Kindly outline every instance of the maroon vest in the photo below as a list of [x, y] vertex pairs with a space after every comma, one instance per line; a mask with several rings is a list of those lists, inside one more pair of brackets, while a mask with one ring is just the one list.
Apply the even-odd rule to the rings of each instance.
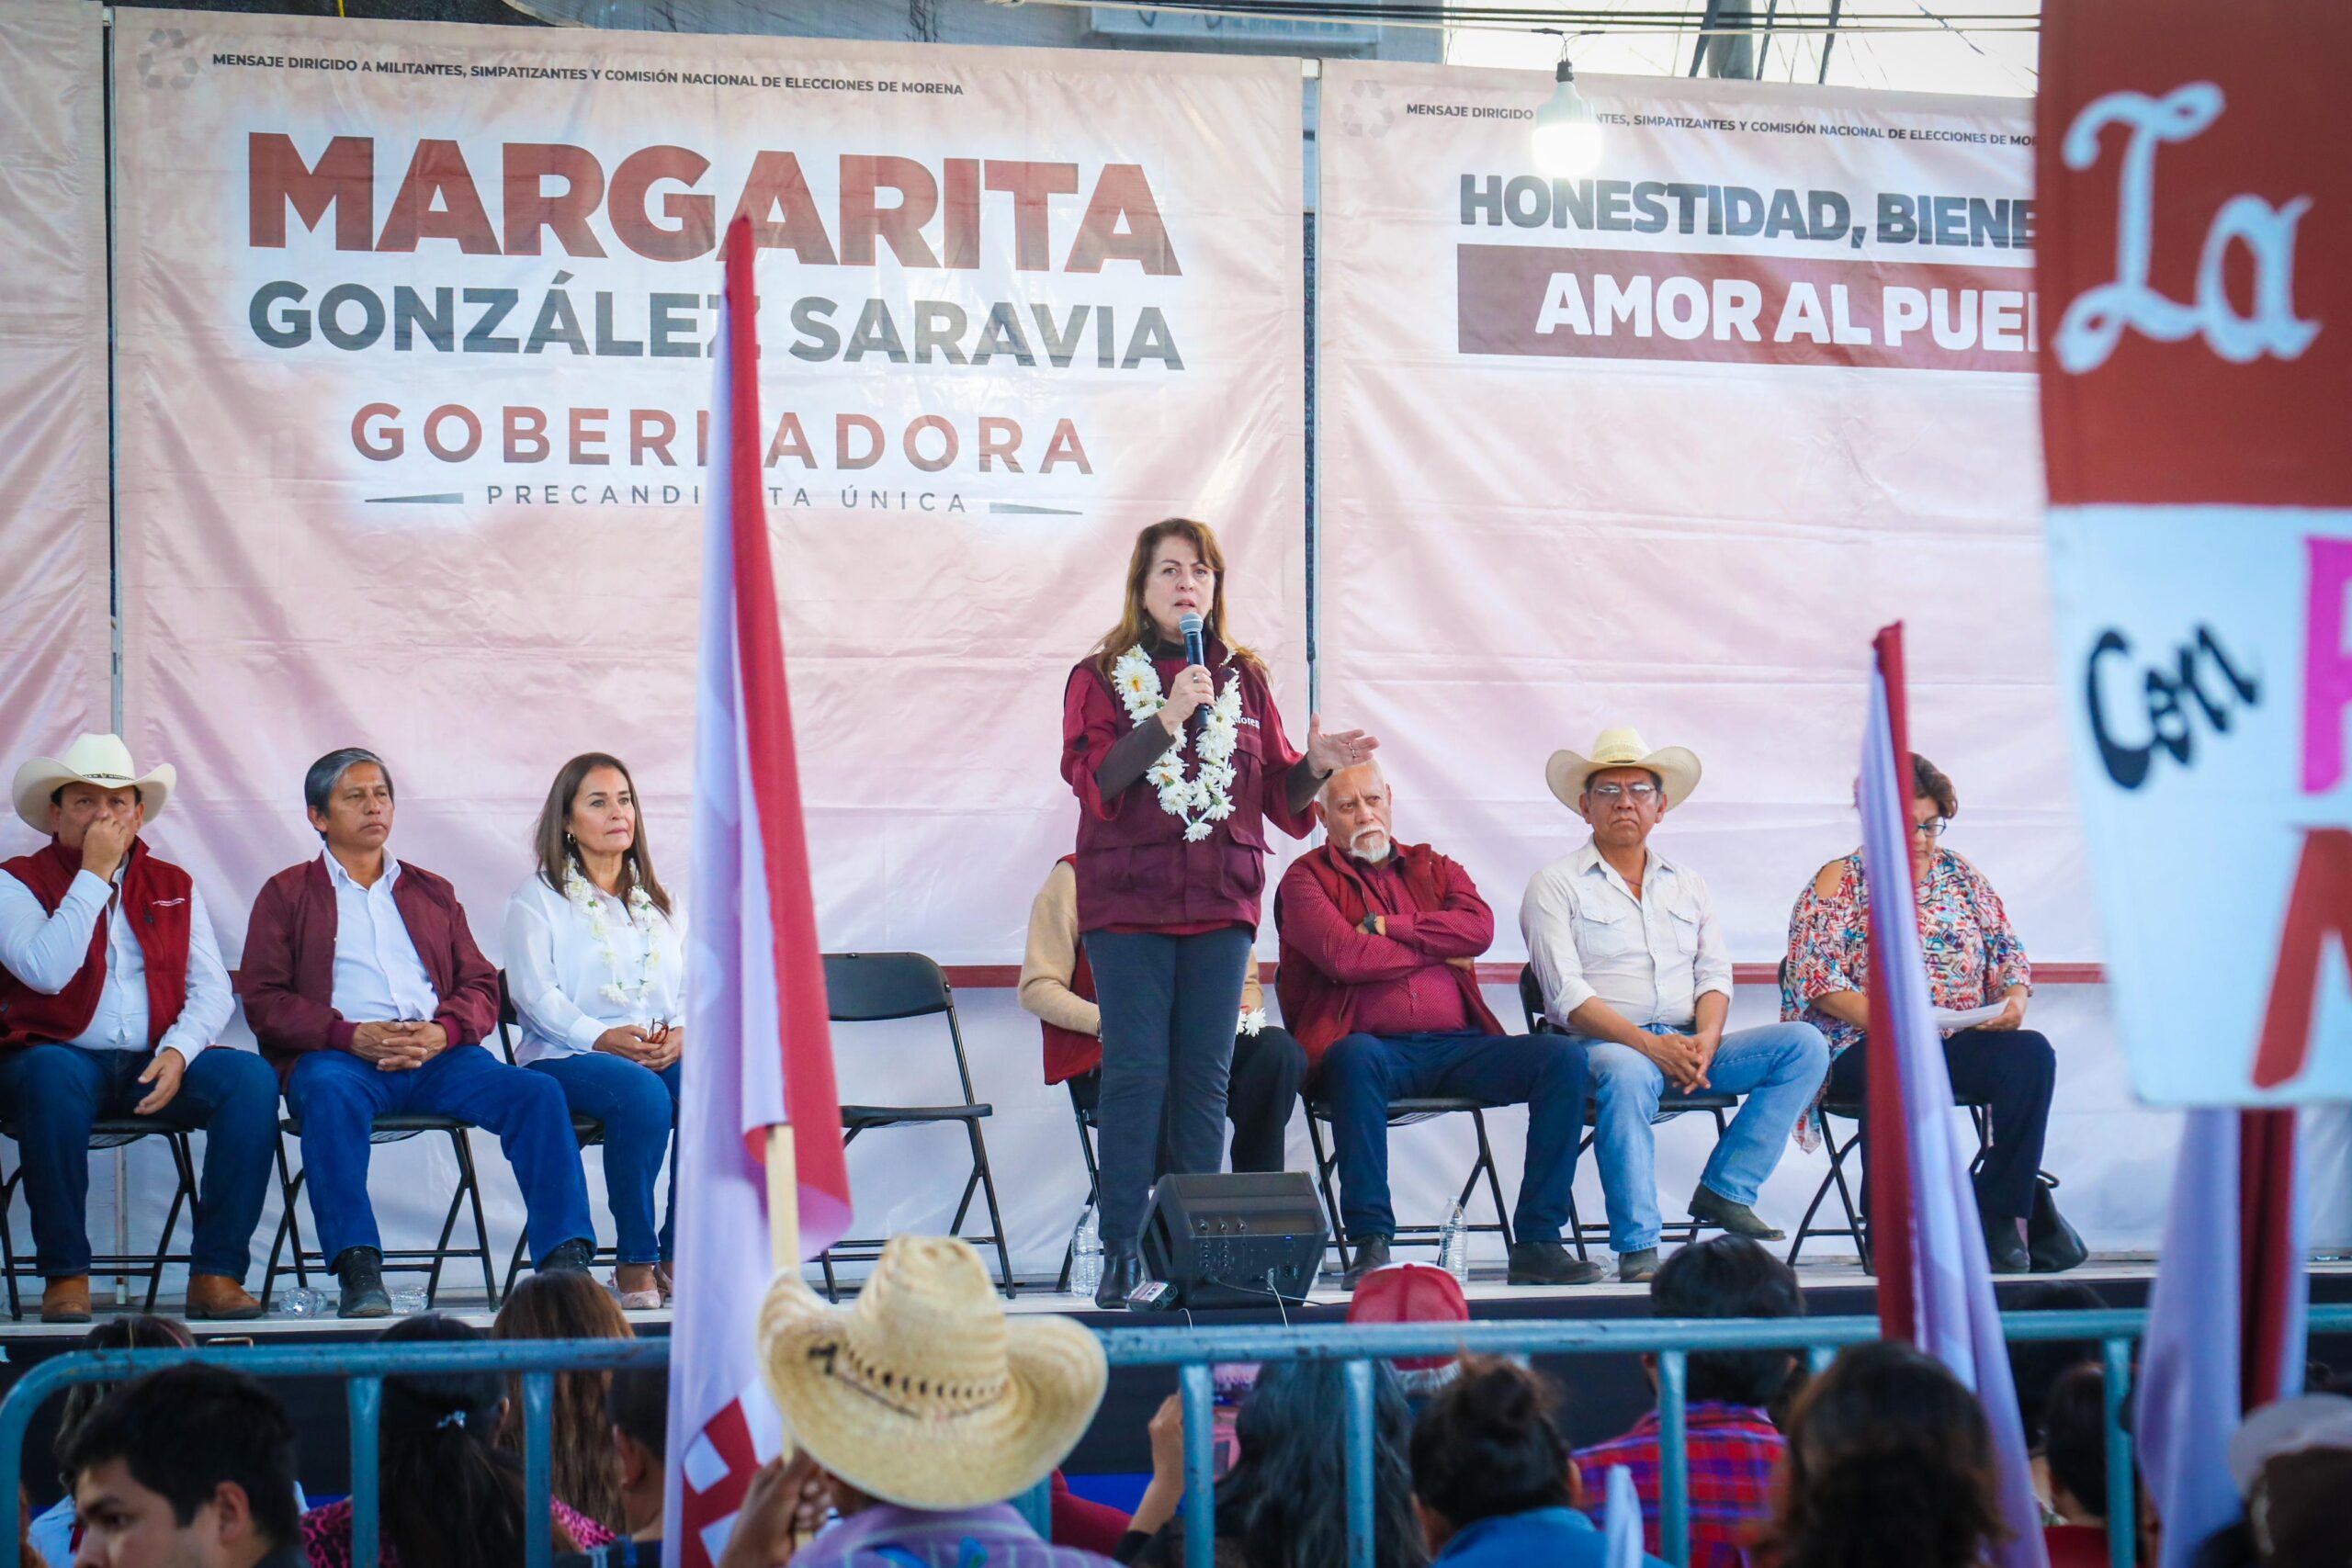
[[[1093, 1070], [1102, 1061], [1101, 1039], [1041, 1021], [1044, 1048], [1045, 1081], [1051, 1086]], [[1069, 988], [1081, 998], [1093, 1002], [1097, 998], [1091, 964], [1081, 938], [1077, 947], [1075, 966]], [[1062, 863], [1074, 863], [1076, 856], [1062, 857]]]
[[[1270, 690], [1256, 666], [1212, 644], [1207, 655], [1221, 688], [1228, 671], [1239, 671], [1243, 715], [1233, 759], [1232, 813], [1201, 840], [1186, 841], [1184, 821], [1162, 809], [1157, 791], [1141, 780], [1107, 803], [1109, 818], [1081, 811], [1075, 845], [1079, 925], [1082, 931], [1115, 927], [1151, 929], [1231, 923], [1255, 929], [1259, 921], [1269, 851], [1262, 809], [1263, 793], [1270, 785], [1261, 749], [1272, 703]], [[1070, 680], [1096, 682], [1114, 711], [1125, 711], [1104, 678], [1089, 660], [1074, 669]], [[1185, 666], [1182, 654], [1155, 661], [1164, 689]], [[1188, 775], [1199, 765], [1193, 749], [1183, 752]], [[1270, 787], [1285, 788], [1285, 780], [1274, 779]]]
[[[177, 1018], [186, 1000], [193, 881], [184, 870], [154, 857], [141, 840], [133, 840], [118, 893], [143, 956], [149, 1010], [149, 1050], [153, 1050]], [[87, 959], [68, 985], [55, 995], [42, 994], [0, 968], [0, 1047], [72, 1041], [85, 1032], [96, 1011], [106, 979], [109, 915], [103, 910], [94, 928]], [[45, 910], [54, 915], [82, 867], [80, 851], [65, 851], [54, 840], [45, 848], [0, 865], [29, 889]]]

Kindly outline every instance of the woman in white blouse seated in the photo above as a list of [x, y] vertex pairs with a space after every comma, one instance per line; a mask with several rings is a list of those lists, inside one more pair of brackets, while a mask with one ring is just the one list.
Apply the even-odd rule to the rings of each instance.
[[510, 993], [521, 1020], [520, 1063], [559, 1079], [572, 1111], [603, 1122], [605, 1177], [620, 1259], [614, 1285], [625, 1309], [658, 1307], [668, 1296], [675, 1175], [656, 1232], [653, 1190], [674, 1138], [684, 1035], [683, 927], [653, 870], [628, 770], [612, 755], [588, 752], [565, 763], [550, 789], [536, 831], [538, 867], [510, 898], [503, 921], [503, 944]]

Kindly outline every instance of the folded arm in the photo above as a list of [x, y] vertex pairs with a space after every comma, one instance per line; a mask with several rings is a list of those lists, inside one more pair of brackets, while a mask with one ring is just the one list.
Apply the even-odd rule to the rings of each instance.
[[1374, 934], [1350, 924], [1323, 888], [1311, 876], [1284, 878], [1280, 898], [1284, 949], [1331, 979], [1343, 984], [1358, 984], [1402, 977], [1430, 967], [1434, 960], [1428, 954], [1392, 937]]

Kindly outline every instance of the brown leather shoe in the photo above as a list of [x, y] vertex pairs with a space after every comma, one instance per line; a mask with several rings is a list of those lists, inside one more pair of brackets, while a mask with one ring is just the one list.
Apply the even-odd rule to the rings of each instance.
[[245, 1291], [239, 1280], [225, 1276], [208, 1274], [191, 1274], [186, 1299], [186, 1314], [189, 1320], [232, 1321], [254, 1319], [263, 1314], [262, 1303]]
[[41, 1307], [41, 1322], [52, 1324], [84, 1324], [91, 1321], [91, 1300], [88, 1275], [51, 1278], [45, 1281]]

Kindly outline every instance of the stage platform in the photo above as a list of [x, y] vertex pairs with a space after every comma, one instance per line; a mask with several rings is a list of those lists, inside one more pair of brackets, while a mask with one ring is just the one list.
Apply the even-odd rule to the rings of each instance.
[[[1171, 1369], [1136, 1369], [1116, 1373], [1101, 1412], [1066, 1467], [1073, 1475], [1113, 1477], [1147, 1472], [1149, 1462], [1145, 1424], [1175, 1381]], [[1564, 1417], [1574, 1442], [1591, 1443], [1626, 1429], [1652, 1403], [1649, 1388], [1636, 1357], [1597, 1355], [1540, 1359], [1568, 1391]], [[1559, 1290], [1511, 1288], [1496, 1274], [1474, 1278], [1467, 1295], [1476, 1319], [1647, 1317], [1647, 1286], [1609, 1283]], [[337, 1495], [347, 1489], [347, 1438], [341, 1387], [327, 1380], [294, 1380], [281, 1385], [302, 1435], [301, 1479], [315, 1495]], [[198, 1325], [204, 1343], [325, 1343], [370, 1339], [395, 1319], [356, 1324], [333, 1317], [275, 1315], [251, 1323]], [[2020, 1290], [2045, 1279], [2088, 1284], [2112, 1307], [2143, 1306], [2155, 1268], [2152, 1258], [2102, 1256], [2063, 1276], [2003, 1277], [1996, 1286], [2006, 1306]], [[1858, 1314], [1875, 1310], [1875, 1282], [1852, 1262], [1805, 1263], [1797, 1272], [1810, 1315]], [[1146, 1315], [1097, 1312], [1087, 1299], [1052, 1292], [1045, 1281], [1023, 1287], [1007, 1307], [1013, 1314], [1059, 1314], [1098, 1327], [1159, 1325], [1181, 1333], [1188, 1324], [1184, 1313]], [[75, 1347], [85, 1327], [0, 1321], [0, 1390], [34, 1362]], [[54, 1408], [35, 1418], [23, 1479], [41, 1503], [57, 1495], [47, 1460]], [[2328, 1260], [2310, 1266], [2313, 1302], [2352, 1303], [2352, 1262]], [[1348, 1298], [1335, 1287], [1316, 1291], [1306, 1306], [1288, 1310], [1293, 1322], [1340, 1322]], [[1272, 1306], [1195, 1314], [1191, 1321], [1202, 1325], [1279, 1321]], [[451, 1292], [442, 1297], [441, 1309], [487, 1328], [492, 1319], [481, 1300]], [[2313, 1341], [2313, 1359], [2352, 1368], [2352, 1336]], [[630, 1314], [639, 1335], [666, 1336], [673, 1314], [665, 1310]], [[163, 1300], [158, 1311], [174, 1311], [179, 1303]]]

